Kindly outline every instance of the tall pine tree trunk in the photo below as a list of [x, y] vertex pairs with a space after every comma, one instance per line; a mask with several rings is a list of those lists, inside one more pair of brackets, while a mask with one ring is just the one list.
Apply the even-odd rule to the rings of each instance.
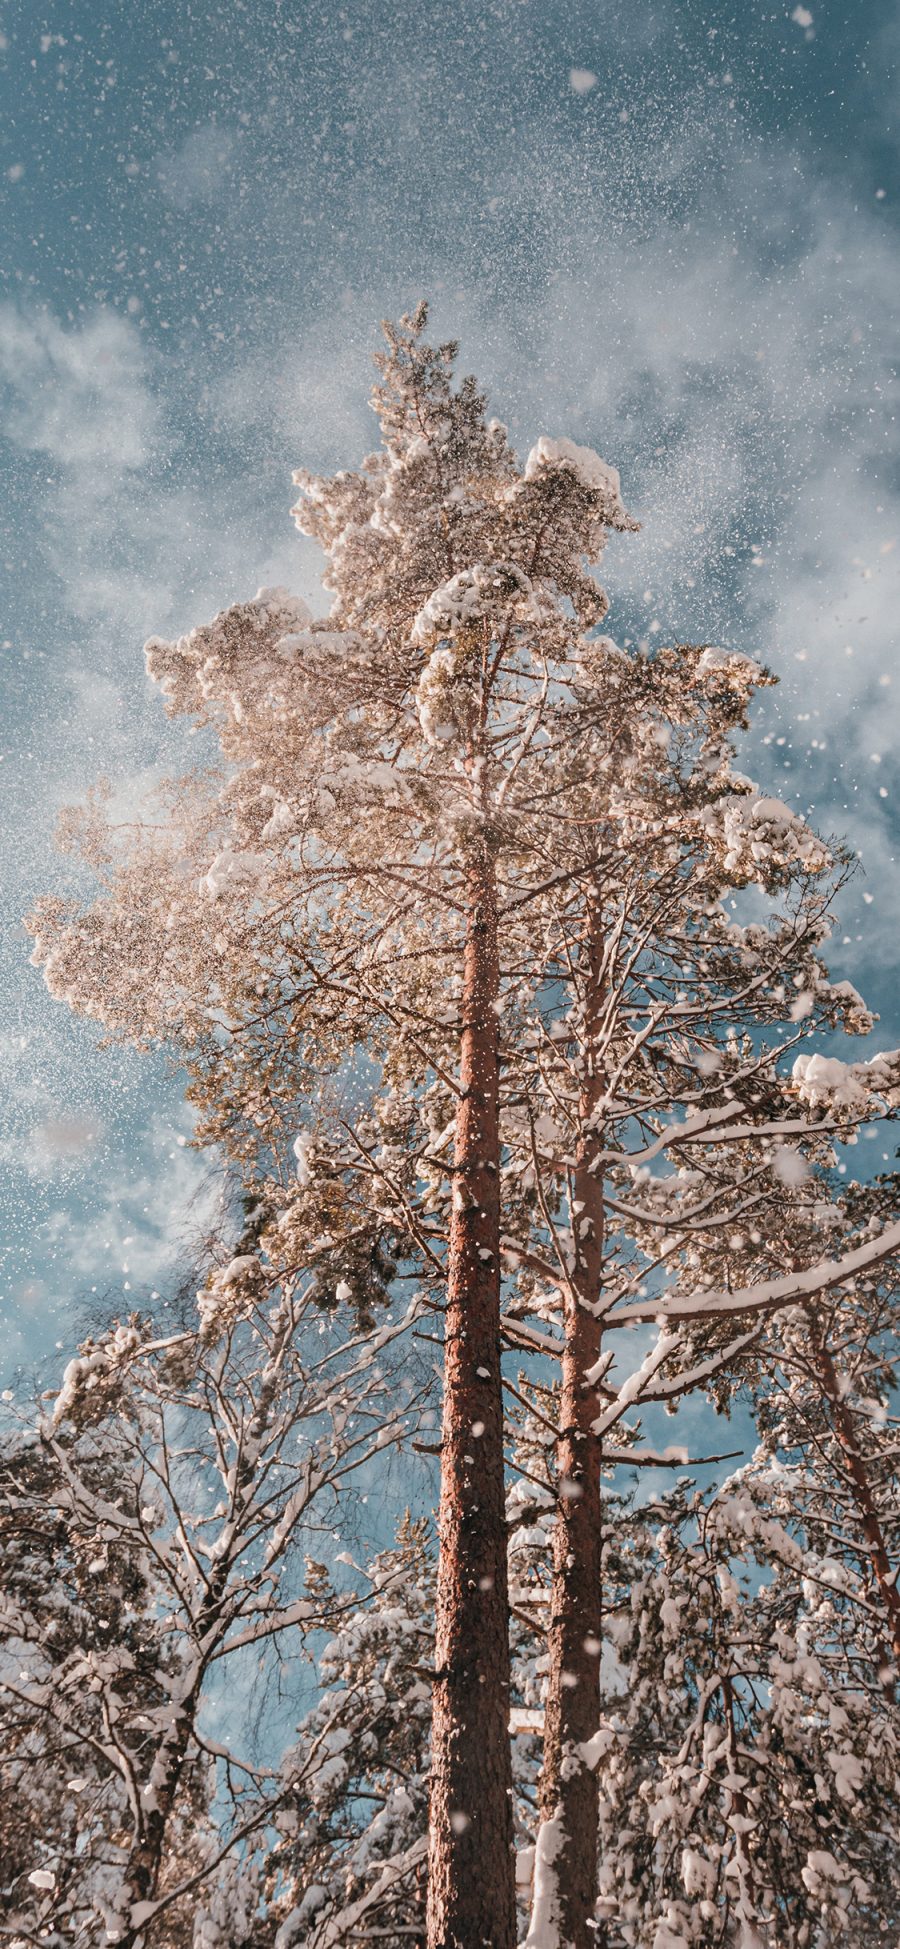
[[437, 1595], [428, 1907], [428, 1949], [515, 1949], [515, 1906], [509, 1730], [509, 1653], [502, 1400], [500, 1365], [498, 1017], [499, 971], [495, 878], [488, 843], [483, 841], [470, 869], [468, 927], [465, 947], [461, 1039], [461, 1098], [457, 1115], [447, 1297]]
[[601, 1529], [600, 1443], [591, 1426], [599, 1413], [595, 1386], [587, 1377], [601, 1353], [601, 1326], [596, 1310], [601, 1291], [604, 1231], [602, 1180], [599, 1165], [602, 1137], [592, 1122], [605, 1084], [594, 1059], [594, 1039], [602, 996], [600, 915], [592, 904], [584, 943], [585, 986], [579, 1132], [572, 1183], [573, 1264], [569, 1289], [564, 1296], [564, 1326], [557, 1461], [559, 1496], [554, 1536], [548, 1673], [539, 1831], [536, 1854], [534, 1903], [528, 1941], [536, 1949], [597, 1949], [598, 1797], [596, 1774], [582, 1748], [598, 1732], [600, 1704], [601, 1594]]

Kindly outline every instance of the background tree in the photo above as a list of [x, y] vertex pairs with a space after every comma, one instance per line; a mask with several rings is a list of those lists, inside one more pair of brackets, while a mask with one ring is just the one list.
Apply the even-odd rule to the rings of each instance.
[[[22, 1939], [87, 1940], [98, 1925], [99, 1902], [112, 1896], [118, 1883], [130, 1811], [120, 1769], [109, 1759], [99, 1670], [115, 1671], [116, 1699], [138, 1745], [167, 1698], [157, 1674], [159, 1639], [152, 1563], [135, 1555], [101, 1519], [104, 1506], [123, 1501], [123, 1482], [134, 1497], [126, 1450], [110, 1426], [102, 1447], [83, 1445], [76, 1459], [87, 1489], [79, 1504], [72, 1503], [67, 1471], [79, 1446], [70, 1433], [60, 1437], [65, 1468], [33, 1432], [5, 1432], [0, 1463], [0, 1544], [3, 1572], [0, 1618], [3, 1818], [0, 1866], [6, 1932]], [[168, 1825], [165, 1873], [185, 1878], [193, 1867], [193, 1835], [210, 1836], [207, 1769], [195, 1760], [183, 1768]], [[172, 1945], [191, 1942], [189, 1919], [177, 1904], [170, 1917]]]
[[[336, 1632], [319, 1655], [317, 1670], [322, 1693], [299, 1727], [299, 1754], [321, 1742], [324, 1762], [287, 1797], [276, 1821], [282, 1838], [268, 1861], [268, 1879], [281, 1915], [276, 1948], [321, 1949], [374, 1934], [411, 1945], [425, 1942], [428, 1796], [434, 1620], [434, 1554], [427, 1522], [403, 1518], [394, 1547], [378, 1554], [363, 1577], [358, 1603], [344, 1612]], [[285, 1777], [291, 1777], [294, 1757], [289, 1749], [284, 1760]]]
[[[213, 1271], [199, 1297], [200, 1331], [154, 1339], [149, 1323], [137, 1319], [88, 1344], [69, 1366], [52, 1416], [31, 1440], [10, 1445], [5, 1462], [9, 1499], [5, 1541], [11, 1570], [4, 1606], [4, 1655], [0, 1680], [11, 1778], [24, 1785], [28, 1835], [40, 1858], [18, 1867], [25, 1835], [17, 1838], [13, 1865], [19, 1929], [54, 1927], [58, 1941], [86, 1946], [98, 1933], [131, 1949], [169, 1942], [180, 1915], [203, 1908], [203, 1888], [222, 1872], [230, 1876], [237, 1913], [238, 1882], [289, 1791], [298, 1794], [325, 1761], [324, 1733], [295, 1753], [288, 1782], [277, 1761], [256, 1756], [238, 1717], [220, 1739], [207, 1726], [209, 1707], [271, 1652], [281, 1665], [302, 1655], [309, 1634], [329, 1625], [349, 1600], [306, 1580], [301, 1565], [318, 1529], [330, 1534], [346, 1480], [403, 1436], [409, 1384], [389, 1369], [398, 1327], [382, 1329], [382, 1367], [369, 1334], [355, 1340], [344, 1321], [330, 1323], [302, 1285], [267, 1277], [260, 1259], [247, 1253]], [[47, 1795], [60, 1801], [55, 1825], [40, 1824]], [[54, 1573], [48, 1592], [40, 1584], [48, 1550]], [[205, 1821], [200, 1836], [187, 1827], [199, 1810]], [[39, 1509], [52, 1488], [52, 1523]]]
[[648, 1554], [644, 1544], [636, 1562], [624, 1534], [606, 1539], [606, 1577], [620, 1672], [619, 1693], [608, 1701], [599, 1766], [603, 1844], [599, 1911], [608, 1943], [684, 1949], [685, 1944], [735, 1943], [745, 1948], [880, 1941], [897, 1923], [895, 1826], [891, 1812], [896, 1786], [900, 1725], [862, 1639], [839, 1624], [828, 1590], [828, 1560], [778, 1517], [790, 1508], [787, 1496], [776, 1502], [750, 1466], [692, 1509], [682, 1491], [670, 1506]]

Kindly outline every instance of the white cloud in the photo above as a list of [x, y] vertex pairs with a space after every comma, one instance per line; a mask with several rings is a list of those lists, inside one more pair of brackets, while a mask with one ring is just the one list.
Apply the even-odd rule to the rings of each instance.
[[157, 176], [164, 195], [177, 209], [186, 210], [196, 204], [213, 204], [227, 193], [235, 147], [235, 135], [230, 131], [211, 123], [191, 131], [176, 148], [157, 161]]
[[66, 1259], [73, 1297], [88, 1282], [135, 1291], [141, 1286], [160, 1285], [172, 1274], [181, 1254], [187, 1254], [223, 1217], [223, 1178], [210, 1158], [179, 1145], [172, 1125], [157, 1114], [149, 1119], [138, 1146], [120, 1147], [98, 1173], [87, 1166], [84, 1182], [91, 1198], [79, 1222], [68, 1206], [51, 1216], [45, 1228], [45, 1237]]
[[[66, 330], [48, 310], [27, 312], [9, 304], [0, 307], [0, 375], [11, 391], [6, 431], [21, 448], [45, 454], [78, 478], [81, 493], [108, 501], [122, 475], [146, 466], [159, 429], [160, 409], [149, 385], [149, 362], [137, 328], [109, 309], [98, 307], [84, 324]], [[56, 519], [64, 523], [71, 510], [59, 508]]]
[[263, 446], [271, 438], [293, 449], [293, 463], [328, 469], [362, 456], [372, 446], [377, 426], [367, 400], [373, 379], [372, 352], [379, 349], [378, 298], [349, 291], [342, 294], [338, 311], [258, 343], [253, 351], [211, 375], [205, 392], [216, 428], [226, 435], [237, 434]]
[[[65, 674], [82, 689], [91, 688], [97, 719], [109, 731], [108, 709], [141, 671], [140, 645], [148, 633], [180, 628], [258, 585], [260, 556], [270, 556], [288, 582], [307, 552], [291, 534], [287, 466], [282, 533], [253, 543], [262, 479], [256, 470], [239, 470], [233, 480], [214, 477], [199, 491], [191, 475], [198, 428], [197, 404], [180, 368], [149, 356], [141, 329], [108, 307], [98, 307], [82, 325], [66, 327], [54, 315], [7, 306], [0, 308], [0, 374], [8, 394], [8, 434], [21, 450], [46, 456], [62, 474], [60, 482], [32, 475], [35, 538], [74, 618], [89, 626], [104, 655]], [[244, 383], [226, 369], [219, 377], [224, 400], [236, 389], [234, 412], [222, 408], [222, 424], [228, 431], [253, 425], [257, 441], [262, 437], [262, 420], [277, 415], [279, 388], [269, 383], [267, 408], [250, 378]], [[117, 630], [120, 647], [109, 670], [108, 630]]]
[[[4, 1378], [11, 1374], [19, 1360], [40, 1358], [54, 1346], [71, 1349], [73, 1308], [83, 1308], [95, 1294], [102, 1305], [125, 1316], [152, 1290], [167, 1296], [180, 1281], [207, 1237], [225, 1224], [223, 1178], [210, 1159], [179, 1145], [173, 1125], [157, 1112], [140, 1125], [100, 1137], [97, 1145], [57, 1162], [67, 1167], [66, 1176], [34, 1169], [30, 1185], [7, 1165], [6, 1184], [30, 1199], [30, 1222], [10, 1227], [14, 1249], [7, 1253], [0, 1294]], [[36, 1167], [41, 1161], [36, 1151], [25, 1161]], [[58, 1124], [77, 1121], [60, 1116]]]
[[28, 1170], [38, 1176], [49, 1176], [59, 1165], [69, 1165], [75, 1160], [86, 1158], [96, 1146], [103, 1133], [103, 1124], [91, 1111], [81, 1115], [69, 1113], [46, 1117], [31, 1130], [26, 1148], [20, 1155]]

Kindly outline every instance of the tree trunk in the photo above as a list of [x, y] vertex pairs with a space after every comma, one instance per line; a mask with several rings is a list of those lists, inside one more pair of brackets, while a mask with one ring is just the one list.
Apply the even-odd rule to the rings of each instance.
[[155, 1899], [169, 1823], [195, 1722], [200, 1689], [200, 1674], [182, 1702], [157, 1754], [151, 1776], [154, 1790], [152, 1803], [144, 1814], [141, 1832], [136, 1836], [123, 1876], [119, 1905], [122, 1922], [121, 1933], [114, 1938], [119, 1949], [139, 1949], [145, 1938], [145, 1927], [131, 1919], [135, 1907]]
[[437, 1594], [428, 1906], [428, 1949], [515, 1949], [515, 1904], [509, 1730], [509, 1652], [502, 1399], [500, 1364], [498, 1018], [499, 973], [496, 895], [492, 861], [485, 842], [471, 868], [462, 1004], [461, 1097], [457, 1116], [447, 1298]]
[[591, 906], [585, 948], [584, 1066], [579, 1108], [579, 1132], [572, 1183], [573, 1266], [569, 1290], [565, 1294], [559, 1430], [556, 1455], [559, 1496], [554, 1538], [540, 1827], [536, 1856], [535, 1894], [528, 1940], [533, 1949], [597, 1949], [598, 1791], [595, 1770], [582, 1751], [600, 1728], [601, 1528], [600, 1442], [591, 1428], [599, 1410], [594, 1386], [585, 1376], [601, 1357], [601, 1325], [596, 1311], [601, 1291], [604, 1232], [602, 1181], [598, 1166], [602, 1140], [592, 1121], [605, 1082], [596, 1065], [593, 1046], [601, 998], [601, 943], [599, 913]]
[[[123, 1874], [119, 1906], [123, 1920], [123, 1931], [116, 1939], [118, 1949], [142, 1949], [146, 1928], [131, 1919], [134, 1908], [156, 1899], [171, 1819], [197, 1721], [207, 1665], [199, 1649], [219, 1625], [233, 1559], [225, 1554], [214, 1569], [193, 1628], [198, 1651], [191, 1681], [173, 1707], [171, 1720], [156, 1753], [145, 1787], [151, 1790], [142, 1809], [141, 1827], [134, 1840]], [[245, 1461], [236, 1474], [235, 1498], [252, 1475], [252, 1465]], [[263, 1425], [264, 1407], [258, 1406], [250, 1426], [250, 1435], [258, 1438]], [[268, 1398], [274, 1389], [273, 1377]]]

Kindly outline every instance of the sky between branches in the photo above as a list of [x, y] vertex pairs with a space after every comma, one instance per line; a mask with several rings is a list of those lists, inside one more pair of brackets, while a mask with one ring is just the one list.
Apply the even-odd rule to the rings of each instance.
[[192, 1152], [177, 1077], [130, 1053], [97, 1053], [93, 1031], [47, 999], [17, 921], [35, 893], [63, 883], [51, 838], [56, 809], [105, 772], [124, 811], [160, 773], [192, 762], [197, 747], [164, 719], [139, 653], [150, 631], [171, 636], [266, 583], [285, 582], [321, 610], [316, 554], [290, 523], [291, 468], [354, 465], [375, 439], [366, 399], [378, 320], [430, 295], [436, 333], [457, 335], [521, 452], [545, 431], [590, 443], [617, 466], [643, 534], [614, 539], [604, 569], [618, 641], [712, 640], [769, 660], [784, 681], [761, 698], [743, 769], [860, 850], [865, 873], [846, 897], [831, 963], [882, 1011], [878, 1042], [900, 1041], [895, 985], [900, 661], [894, 651], [900, 557], [900, 461], [892, 321], [900, 308], [896, 99], [900, 22], [895, 4], [785, 6], [605, 0], [437, 0], [313, 6], [306, 0], [229, 0], [228, 7], [23, 0], [0, 10], [7, 287], [0, 303], [0, 380], [4, 387], [2, 875], [6, 916], [0, 1036], [8, 1106], [0, 1141], [3, 1339], [10, 1364], [39, 1355], [65, 1335], [68, 1304], [94, 1287], [129, 1298], [165, 1280], [179, 1235], [213, 1215], [217, 1188]]

